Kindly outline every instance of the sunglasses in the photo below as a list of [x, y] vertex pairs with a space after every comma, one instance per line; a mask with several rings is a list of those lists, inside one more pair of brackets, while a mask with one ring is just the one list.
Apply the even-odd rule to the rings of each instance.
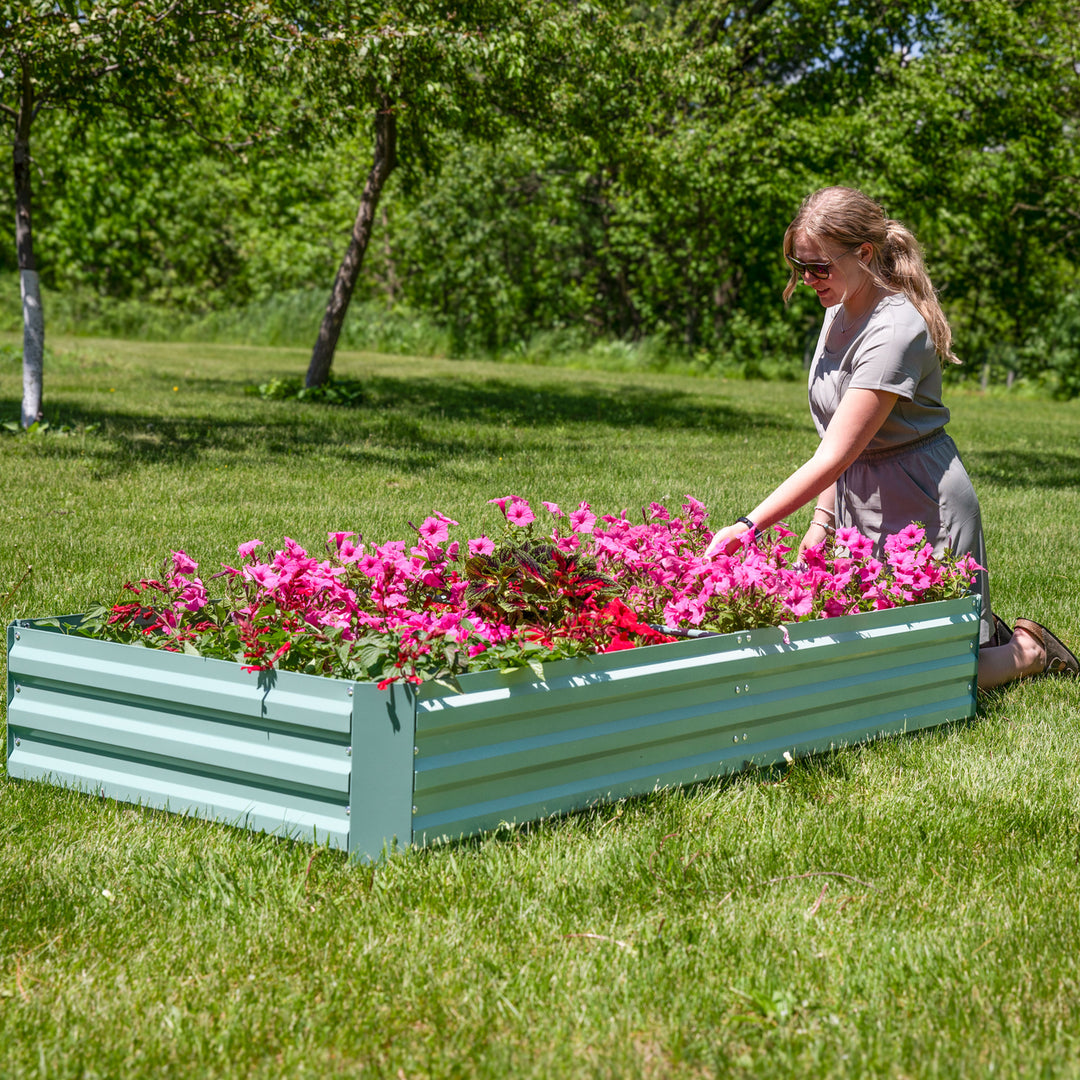
[[804, 262], [790, 255], [785, 255], [785, 259], [796, 274], [801, 276], [808, 273], [819, 280], [826, 280], [831, 274], [830, 266], [838, 259], [856, 248], [851, 248], [841, 254], [823, 262]]

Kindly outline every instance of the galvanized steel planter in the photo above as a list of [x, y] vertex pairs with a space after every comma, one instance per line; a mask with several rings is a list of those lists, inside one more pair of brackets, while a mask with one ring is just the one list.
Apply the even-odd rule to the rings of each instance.
[[393, 844], [422, 844], [676, 785], [974, 715], [979, 601], [976, 597], [793, 625], [786, 632], [772, 628], [685, 641], [547, 665], [542, 682], [528, 669], [506, 676], [487, 671], [464, 675], [456, 692], [435, 684], [379, 690], [373, 685], [281, 672], [261, 679], [228, 662], [71, 636], [23, 619], [8, 627], [7, 766], [10, 777], [43, 780], [123, 800], [321, 842], [369, 859]]

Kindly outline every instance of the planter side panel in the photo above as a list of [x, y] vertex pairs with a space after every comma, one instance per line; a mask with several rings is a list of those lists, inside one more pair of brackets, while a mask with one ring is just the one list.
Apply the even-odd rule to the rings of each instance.
[[891, 734], [974, 716], [979, 601], [964, 599], [791, 626], [787, 642], [779, 629], [765, 629], [597, 657], [595, 661], [548, 665], [543, 682], [523, 673], [507, 678], [484, 673], [461, 678], [463, 693], [437, 695], [424, 687], [417, 705], [413, 832], [417, 842], [465, 835], [508, 822], [521, 822], [671, 785], [684, 784]]
[[349, 683], [276, 671], [264, 682], [232, 663], [88, 639], [39, 628], [27, 620], [8, 627], [8, 772], [13, 778], [42, 780], [121, 800], [347, 848], [351, 767], [349, 752], [352, 701]]

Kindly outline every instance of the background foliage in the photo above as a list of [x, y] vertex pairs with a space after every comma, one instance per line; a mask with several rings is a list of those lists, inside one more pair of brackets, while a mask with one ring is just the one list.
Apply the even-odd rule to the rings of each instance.
[[[418, 150], [402, 144], [400, 166], [387, 185], [343, 344], [376, 344], [388, 325], [419, 320], [425, 331], [388, 335], [455, 354], [557, 355], [618, 342], [696, 369], [796, 375], [816, 328], [817, 304], [807, 295], [782, 308], [780, 238], [802, 195], [827, 182], [859, 185], [919, 234], [967, 364], [958, 377], [1025, 384], [1063, 396], [1080, 394], [1080, 311], [1077, 120], [1080, 115], [1080, 5], [1059, 0], [779, 2], [742, 5], [711, 0], [603, 6], [607, 36], [591, 30], [585, 6], [574, 4], [576, 43], [549, 34], [539, 69], [567, 80], [544, 123], [512, 97], [478, 111], [475, 124], [427, 122]], [[43, 283], [82, 309], [130, 334], [139, 321], [116, 302], [154, 302], [208, 334], [247, 340], [278, 323], [309, 344], [345, 244], [371, 154], [368, 122], [327, 112], [335, 76], [308, 56], [302, 75], [319, 96], [292, 97], [287, 75], [260, 93], [260, 116], [294, 117], [259, 129], [281, 133], [230, 153], [154, 118], [100, 110], [42, 114], [35, 129], [36, 241]], [[251, 86], [215, 79], [214, 130], [251, 126]], [[14, 269], [12, 195], [0, 191], [0, 272]], [[612, 25], [628, 30], [620, 48], [611, 47]]]

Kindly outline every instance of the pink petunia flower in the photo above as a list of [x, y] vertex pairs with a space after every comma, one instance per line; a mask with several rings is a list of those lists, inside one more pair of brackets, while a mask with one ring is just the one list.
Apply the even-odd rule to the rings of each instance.
[[535, 520], [535, 516], [528, 502], [522, 499], [515, 497], [506, 511], [506, 518], [512, 524], [521, 527], [527, 526]]
[[426, 518], [419, 527], [419, 535], [430, 544], [440, 544], [449, 539], [448, 523], [450, 519], [446, 519], [441, 516]]
[[188, 574], [193, 573], [197, 570], [198, 564], [191, 559], [183, 550], [171, 552], [173, 564], [174, 572], [180, 574]]
[[782, 602], [784, 608], [797, 618], [810, 612], [813, 605], [813, 595], [811, 591], [795, 584]]
[[287, 536], [284, 539], [285, 549], [289, 556], [300, 559], [307, 558], [307, 552], [299, 543]]
[[246, 558], [251, 557], [256, 548], [263, 545], [263, 541], [255, 539], [239, 545], [237, 550], [241, 558]]
[[182, 607], [189, 612], [194, 613], [202, 609], [208, 602], [206, 591], [201, 582], [196, 581], [188, 585], [183, 591], [177, 602], [178, 606]]
[[271, 591], [276, 588], [280, 580], [279, 574], [275, 573], [272, 567], [265, 564], [257, 564], [253, 566], [245, 566], [243, 570], [244, 576], [264, 589]]
[[694, 524], [698, 524], [699, 520], [694, 519], [704, 520], [708, 515], [707, 507], [703, 503], [691, 496], [687, 494], [686, 502], [682, 504], [682, 508], [692, 520]]
[[571, 527], [574, 533], [587, 534], [593, 531], [596, 521], [596, 517], [591, 511], [590, 505], [583, 501], [577, 510], [571, 512], [569, 516]]
[[495, 549], [494, 542], [485, 535], [468, 540], [468, 548], [470, 556], [481, 555], [488, 555], [493, 553]]
[[563, 513], [556, 502], [542, 501], [542, 505], [554, 516], [557, 518], [563, 516]]
[[341, 561], [347, 563], [353, 563], [360, 559], [364, 554], [364, 544], [357, 545], [350, 539], [345, 539], [340, 546], [338, 550], [338, 556]]
[[846, 548], [850, 548], [851, 544], [857, 542], [861, 535], [856, 528], [848, 526], [841, 526], [836, 529], [835, 534], [835, 541]]

